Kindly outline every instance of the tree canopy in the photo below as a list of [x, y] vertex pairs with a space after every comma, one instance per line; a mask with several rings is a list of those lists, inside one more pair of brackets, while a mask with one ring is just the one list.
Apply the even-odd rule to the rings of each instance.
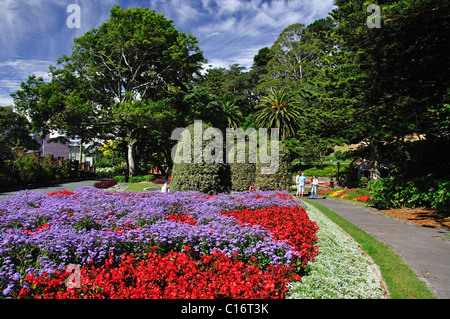
[[[177, 30], [171, 20], [152, 10], [141, 8], [123, 9], [118, 6], [112, 8], [109, 20], [75, 40], [72, 56], [62, 56], [57, 67], [50, 67], [51, 79], [48, 83], [32, 75], [14, 95], [15, 108], [28, 117], [35, 131], [64, 130], [69, 135], [86, 139], [117, 140], [127, 149], [129, 174], [136, 174], [139, 160], [171, 166], [170, 151], [173, 145], [169, 135], [173, 129], [201, 120], [223, 131], [229, 127], [279, 127], [283, 142], [299, 161], [313, 162], [322, 159], [335, 145], [365, 142], [361, 155], [373, 161], [376, 170], [382, 158], [390, 158], [397, 172], [406, 172], [425, 164], [417, 149], [446, 151], [450, 143], [449, 58], [447, 51], [449, 28], [449, 2], [443, 0], [379, 1], [379, 28], [367, 23], [371, 13], [367, 11], [368, 3], [362, 0], [351, 1], [337, 0], [334, 9], [328, 16], [306, 25], [300, 21], [285, 28], [271, 47], [260, 48], [249, 71], [237, 63], [225, 68], [210, 67], [201, 72], [206, 61], [195, 37]], [[448, 161], [439, 158], [436, 165], [426, 165], [428, 172], [448, 171]], [[404, 141], [413, 134], [422, 144], [416, 149]], [[417, 161], [411, 160], [413, 153]]]

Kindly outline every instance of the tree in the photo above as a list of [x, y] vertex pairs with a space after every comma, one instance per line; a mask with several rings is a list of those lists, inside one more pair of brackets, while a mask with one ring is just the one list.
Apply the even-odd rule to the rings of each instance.
[[294, 94], [286, 89], [271, 89], [267, 96], [262, 97], [260, 103], [258, 104], [259, 110], [255, 113], [256, 126], [263, 128], [279, 128], [280, 132], [280, 136], [283, 140], [294, 136], [299, 126], [298, 119], [300, 115], [299, 111], [295, 108], [296, 102]]
[[311, 36], [304, 24], [294, 24], [287, 27], [280, 35], [271, 48], [270, 56], [272, 57], [267, 65], [268, 73], [266, 77], [267, 81], [261, 84], [260, 88], [284, 87], [288, 86], [294, 89], [298, 89], [301, 85], [305, 83], [308, 78], [314, 75], [313, 71], [315, 62], [319, 57], [319, 48], [317, 44], [318, 40]]
[[[210, 127], [208, 124], [202, 122], [197, 130], [196, 124], [189, 125], [183, 132], [176, 147], [176, 157], [172, 173], [171, 188], [180, 191], [197, 191], [210, 194], [228, 192], [231, 188], [231, 183], [230, 166], [223, 162], [223, 156], [217, 161], [208, 161], [204, 160], [210, 141], [202, 137]], [[196, 152], [196, 145], [198, 142], [201, 152]], [[223, 150], [223, 140], [221, 145], [216, 145]], [[201, 137], [201, 143], [200, 140], [199, 133]]]
[[23, 116], [13, 111], [11, 107], [0, 107], [0, 151], [11, 151], [11, 149], [17, 146], [23, 147], [27, 149], [35, 149], [38, 145], [30, 136], [30, 132], [31, 126], [28, 120]]
[[[71, 80], [76, 84], [74, 89], [69, 91], [71, 99], [63, 99], [61, 104], [66, 108], [71, 104], [83, 106], [83, 129], [102, 139], [118, 139], [127, 142], [129, 174], [136, 175], [136, 144], [141, 133], [153, 125], [168, 113], [168, 109], [176, 107], [160, 101], [181, 93], [199, 72], [204, 61], [203, 55], [197, 44], [197, 40], [191, 35], [176, 30], [172, 21], [152, 10], [144, 8], [134, 8], [126, 10], [116, 6], [111, 9], [110, 19], [97, 28], [74, 40], [75, 44], [71, 57], [65, 56], [58, 61], [63, 68], [52, 72], [55, 85], [62, 84], [67, 91], [66, 81]], [[33, 98], [22, 98], [18, 91], [16, 102], [32, 113], [38, 112], [44, 120], [50, 118], [49, 114], [36, 109]], [[47, 99], [45, 111], [60, 111], [55, 114], [63, 114], [64, 110], [59, 109], [55, 110], [50, 103], [51, 99]], [[35, 97], [42, 98], [39, 91]]]
[[[291, 153], [284, 144], [283, 142], [271, 141], [271, 143], [278, 143], [279, 153], [279, 166], [277, 172], [270, 174], [262, 174], [262, 168], [269, 166], [265, 163], [261, 163], [259, 159], [255, 166], [255, 186], [261, 189], [278, 190], [284, 190], [289, 191], [292, 183], [292, 169], [291, 164], [292, 160]], [[272, 148], [271, 144], [268, 148]]]
[[[441, 122], [448, 122], [448, 92], [450, 86], [448, 72], [450, 60], [447, 53], [448, 38], [450, 27], [448, 19], [449, 3], [441, 0], [397, 1], [383, 1], [380, 6], [382, 24], [380, 28], [368, 28], [366, 21], [368, 17], [366, 11], [367, 2], [361, 0], [351, 2], [338, 0], [331, 15], [339, 25], [338, 32], [342, 39], [341, 52], [351, 55], [351, 62], [341, 69], [339, 79], [335, 82], [341, 96], [349, 97], [353, 123], [359, 123], [353, 132], [354, 138], [366, 139], [369, 145], [369, 155], [374, 162], [376, 170], [382, 154], [382, 145], [397, 143], [397, 149], [404, 151], [403, 162], [407, 159], [405, 136], [412, 134], [426, 134], [428, 142], [448, 136], [448, 126], [440, 126]], [[437, 133], [436, 126], [442, 129]]]

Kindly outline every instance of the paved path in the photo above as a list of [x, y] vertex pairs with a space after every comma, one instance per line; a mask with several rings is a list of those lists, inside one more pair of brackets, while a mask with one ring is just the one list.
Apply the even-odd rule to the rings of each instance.
[[[386, 244], [396, 252], [415, 272], [419, 277], [425, 281], [430, 288], [439, 299], [446, 299], [450, 298], [450, 231], [439, 227], [425, 227], [409, 223], [383, 214], [373, 209], [329, 198], [322, 199], [313, 199], [318, 203], [327, 207], [353, 224], [364, 230]], [[430, 278], [425, 278], [421, 272], [428, 273]]]
[[[72, 182], [67, 183], [57, 184], [49, 186], [33, 189], [30, 190], [41, 193], [50, 193], [56, 191], [70, 190], [74, 190], [84, 186], [93, 186], [95, 182], [97, 182], [100, 180], [86, 180], [82, 181]], [[20, 191], [15, 191], [13, 192], [6, 192], [0, 193], [0, 200], [12, 196]]]

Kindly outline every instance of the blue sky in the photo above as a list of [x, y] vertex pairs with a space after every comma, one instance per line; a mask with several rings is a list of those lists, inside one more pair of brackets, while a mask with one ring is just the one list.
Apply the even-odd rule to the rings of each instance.
[[[0, 0], [0, 105], [12, 105], [10, 94], [20, 88], [21, 81], [26, 81], [29, 75], [34, 74], [48, 80], [48, 67], [64, 54], [70, 55], [73, 39], [98, 26], [108, 19], [111, 6], [119, 4], [124, 8], [141, 6], [153, 9], [172, 19], [177, 29], [193, 34], [199, 41], [199, 45], [210, 64], [216, 67], [227, 67], [232, 64], [237, 63], [249, 68], [259, 49], [266, 46], [270, 47], [284, 28], [294, 23], [302, 23], [307, 25], [317, 19], [326, 17], [333, 8], [334, 0]], [[71, 13], [66, 11], [70, 4], [77, 4], [80, 9], [81, 28], [69, 28], [66, 22]]]

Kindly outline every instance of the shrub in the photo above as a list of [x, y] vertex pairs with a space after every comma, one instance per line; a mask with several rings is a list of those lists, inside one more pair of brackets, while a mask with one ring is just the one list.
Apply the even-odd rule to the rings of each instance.
[[147, 182], [151, 182], [155, 180], [155, 176], [151, 174], [150, 175], [132, 176], [129, 177], [129, 182], [132, 183]]
[[124, 183], [126, 178], [126, 176], [124, 175], [118, 175], [116, 176], [115, 177], [114, 175], [113, 180], [120, 183]]
[[115, 172], [114, 167], [98, 167], [100, 168], [96, 168], [96, 174], [102, 178], [109, 177]]
[[160, 178], [153, 181], [155, 184], [164, 184], [167, 180], [164, 178]]
[[110, 181], [105, 181], [97, 182], [93, 185], [95, 188], [104, 189], [106, 189], [114, 186], [118, 184], [118, 182], [113, 180], [108, 180]]
[[371, 198], [370, 202], [376, 207], [380, 209], [386, 209], [392, 207], [422, 207], [431, 209], [435, 209], [439, 211], [446, 212], [450, 211], [450, 182], [436, 179], [432, 174], [427, 176], [413, 179], [405, 181], [398, 178], [391, 177], [379, 179], [374, 181], [370, 181], [368, 185], [371, 189]]
[[[180, 162], [182, 163], [174, 163], [172, 173], [171, 187], [173, 190], [184, 191], [198, 191], [209, 194], [220, 193], [229, 191], [231, 187], [230, 172], [230, 168], [228, 164], [222, 163], [204, 163], [203, 158], [200, 163], [195, 163], [194, 159], [195, 153], [192, 146], [190, 163]], [[195, 145], [194, 140], [194, 125], [190, 125], [185, 130], [190, 133], [190, 140], [186, 143], [190, 146]], [[188, 134], [182, 135], [179, 141], [179, 145], [185, 141], [184, 138], [189, 138]], [[203, 139], [202, 150], [211, 142]], [[202, 133], [209, 127], [206, 124], [202, 123]], [[181, 150], [179, 156], [183, 156]]]
[[[249, 158], [249, 146], [250, 145], [246, 144], [245, 153], [245, 163], [239, 163], [236, 159], [237, 157], [230, 163], [231, 183], [231, 189], [234, 191], [248, 191], [250, 186], [255, 184], [255, 179], [256, 163], [250, 163]], [[235, 156], [237, 156], [237, 146], [235, 144]]]
[[[273, 174], [262, 174], [261, 169], [264, 167], [269, 167], [271, 163], [265, 164], [260, 162], [258, 156], [258, 162], [256, 165], [255, 180], [256, 186], [262, 189], [273, 190], [290, 190], [292, 179], [292, 171], [291, 163], [292, 161], [290, 152], [287, 148], [283, 143], [279, 143], [279, 167], [277, 172]], [[271, 146], [268, 146], [269, 151], [270, 150]]]
[[325, 166], [324, 168], [320, 168], [316, 167], [310, 168], [303, 171], [302, 172], [303, 174], [304, 172], [306, 176], [311, 176], [324, 177], [337, 176], [337, 166], [333, 165], [329, 165], [331, 166]]
[[12, 168], [12, 164], [10, 160], [3, 160], [0, 156], [0, 187], [6, 187], [15, 184], [16, 180], [15, 181], [14, 173]]

